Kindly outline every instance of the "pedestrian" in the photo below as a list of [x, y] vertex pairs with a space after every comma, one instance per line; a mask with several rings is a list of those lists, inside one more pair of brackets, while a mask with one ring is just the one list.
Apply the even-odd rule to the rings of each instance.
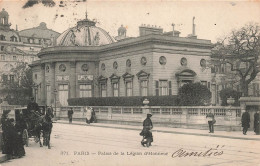
[[3, 110], [3, 113], [1, 117], [1, 125], [3, 133], [2, 134], [3, 141], [2, 144], [3, 145], [2, 148], [2, 154], [6, 154], [7, 156], [7, 158], [11, 159], [13, 154], [12, 137], [9, 129], [11, 124], [11, 122], [9, 118], [8, 119], [8, 115], [11, 110]]
[[216, 122], [214, 115], [212, 112], [212, 110], [210, 110], [210, 111], [206, 116], [207, 122], [208, 120], [209, 129], [209, 133], [214, 133], [214, 125]]
[[241, 120], [243, 129], [243, 133], [245, 136], [249, 127], [250, 129], [250, 116], [248, 110], [245, 110], [247, 111], [243, 113], [242, 116]]
[[10, 119], [12, 123], [11, 128], [12, 129], [10, 129], [12, 133], [13, 143], [13, 158], [20, 158], [24, 156], [25, 156], [25, 152], [24, 148], [23, 137], [22, 135], [23, 131], [26, 127], [26, 123], [21, 120], [16, 120], [16, 124], [14, 123], [14, 119]]
[[151, 146], [151, 142], [153, 142], [153, 136], [151, 131], [150, 131], [153, 127], [153, 125], [151, 119], [152, 115], [153, 114], [149, 113], [148, 112], [147, 117], [143, 122], [143, 129], [140, 134], [142, 137], [143, 135], [143, 138], [141, 142], [141, 143], [144, 147], [146, 145], [147, 147]]
[[90, 124], [91, 117], [92, 115], [92, 111], [93, 111], [91, 107], [86, 107], [86, 123], [89, 124]]
[[92, 123], [97, 123], [96, 114], [95, 115], [95, 110], [92, 108], [91, 122]]
[[34, 97], [31, 97], [31, 99], [27, 106], [27, 109], [29, 113], [30, 111], [30, 115], [28, 115], [32, 117], [36, 115], [34, 114], [37, 112], [39, 112], [39, 107], [37, 103], [35, 101]]
[[259, 110], [255, 112], [257, 113], [254, 114], [254, 131], [256, 135], [259, 135], [260, 131], [259, 130]]
[[72, 119], [73, 115], [74, 111], [73, 113], [73, 108], [70, 108], [68, 111], [69, 124], [70, 123], [72, 123]]

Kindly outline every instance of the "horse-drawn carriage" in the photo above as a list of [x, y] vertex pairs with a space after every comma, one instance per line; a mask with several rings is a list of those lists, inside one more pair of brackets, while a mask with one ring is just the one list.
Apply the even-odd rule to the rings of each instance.
[[44, 140], [43, 144], [49, 147], [50, 148], [49, 142], [50, 138], [50, 134], [52, 126], [52, 123], [51, 118], [53, 117], [52, 110], [49, 108], [44, 107], [46, 106], [39, 106], [39, 111], [33, 111], [27, 110], [27, 108], [26, 107], [18, 108], [15, 109], [15, 117], [16, 123], [18, 123], [22, 126], [23, 130], [23, 141], [26, 146], [28, 146], [29, 138], [34, 138], [35, 142], [39, 142], [41, 147], [42, 147], [41, 138], [40, 140], [41, 134], [42, 132]]

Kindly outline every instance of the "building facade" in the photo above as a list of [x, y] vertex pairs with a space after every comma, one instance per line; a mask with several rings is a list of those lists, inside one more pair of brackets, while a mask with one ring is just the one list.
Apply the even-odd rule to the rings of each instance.
[[[57, 38], [55, 46], [42, 49], [38, 56], [40, 60], [34, 61], [31, 65], [33, 72], [33, 80], [39, 87], [37, 95], [38, 103], [50, 105], [57, 101], [63, 106], [68, 105], [67, 99], [81, 97], [109, 97], [132, 96], [149, 96], [176, 95], [179, 87], [188, 82], [199, 82], [211, 88], [211, 70], [207, 67], [207, 63], [210, 58], [212, 45], [210, 40], [205, 40], [197, 39], [196, 36], [187, 37], [179, 37], [178, 31], [164, 33], [161, 27], [149, 26], [143, 25], [139, 27], [140, 33], [140, 37], [131, 38], [127, 38], [125, 29], [119, 27], [119, 41], [117, 41], [101, 28], [95, 26], [95, 22], [91, 21], [86, 16], [86, 19], [79, 21], [76, 26], [65, 31]], [[126, 36], [121, 38], [120, 35]]]
[[[24, 63], [31, 64], [33, 61], [38, 59], [37, 55], [43, 47], [51, 46], [51, 40], [59, 35], [59, 33], [47, 28], [45, 23], [41, 23], [38, 27], [27, 29], [19, 31], [17, 25], [15, 30], [11, 28], [11, 23], [9, 23], [9, 16], [8, 12], [3, 9], [0, 13], [0, 71], [0, 88], [3, 88], [3, 85], [15, 82], [15, 81], [19, 81], [15, 73], [11, 70], [20, 64], [20, 63]], [[7, 95], [2, 93], [0, 95], [0, 99], [4, 99]], [[16, 94], [12, 94], [13, 97]]]

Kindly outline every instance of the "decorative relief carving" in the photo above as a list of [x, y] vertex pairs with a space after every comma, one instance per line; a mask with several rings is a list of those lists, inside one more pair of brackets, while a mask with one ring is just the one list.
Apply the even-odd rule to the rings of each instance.
[[159, 62], [161, 65], [165, 65], [167, 61], [166, 58], [167, 57], [162, 56], [159, 58]]
[[83, 64], [81, 68], [83, 70], [81, 71], [87, 72], [89, 68], [87, 64]]
[[63, 64], [62, 63], [59, 67], [59, 69], [61, 72], [65, 72], [66, 70], [66, 66]]
[[59, 81], [69, 81], [69, 76], [65, 75], [66, 76], [56, 76], [56, 80]]
[[94, 80], [93, 77], [94, 79], [93, 75], [78, 75], [78, 80], [85, 81], [93, 81]]
[[115, 61], [113, 64], [113, 68], [116, 69], [118, 68], [118, 63]]
[[142, 57], [141, 59], [141, 63], [144, 67], [146, 65], [147, 61], [146, 57]]

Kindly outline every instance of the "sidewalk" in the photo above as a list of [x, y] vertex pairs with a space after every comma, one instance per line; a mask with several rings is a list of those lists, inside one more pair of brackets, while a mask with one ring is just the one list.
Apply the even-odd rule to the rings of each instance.
[[[202, 136], [217, 137], [233, 139], [253, 140], [260, 141], [260, 135], [254, 135], [256, 134], [252, 131], [248, 131], [247, 134], [248, 135], [244, 135], [243, 136], [242, 131], [233, 131], [229, 132], [225, 131], [215, 131], [215, 133], [207, 133], [210, 131], [206, 130], [192, 129], [179, 128], [161, 127], [157, 127], [155, 126], [152, 131], [155, 132], [171, 133], [176, 134], [180, 134], [191, 135]], [[100, 123], [96, 123], [86, 124], [85, 122], [81, 121], [73, 121], [72, 125], [87, 125], [95, 127], [99, 127], [112, 128], [118, 129], [135, 130], [140, 131], [142, 130], [142, 126], [138, 126], [124, 125], [116, 124]], [[54, 123], [70, 124], [69, 123], [69, 122], [64, 120], [59, 120], [55, 122]]]

